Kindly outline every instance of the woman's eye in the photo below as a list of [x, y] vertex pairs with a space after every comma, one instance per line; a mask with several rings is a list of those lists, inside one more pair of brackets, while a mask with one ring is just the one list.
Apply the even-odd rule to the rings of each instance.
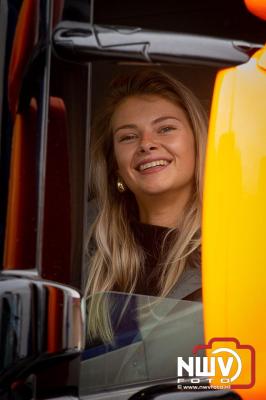
[[159, 133], [167, 133], [171, 131], [177, 129], [173, 126], [165, 126], [159, 129]]
[[134, 140], [137, 136], [136, 134], [124, 134], [126, 135], [122, 135], [119, 139], [119, 142], [126, 142]]

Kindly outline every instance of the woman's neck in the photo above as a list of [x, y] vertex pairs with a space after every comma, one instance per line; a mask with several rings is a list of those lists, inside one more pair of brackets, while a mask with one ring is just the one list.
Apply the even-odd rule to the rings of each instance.
[[172, 228], [177, 227], [180, 221], [183, 214], [184, 209], [190, 197], [190, 193], [182, 196], [174, 196], [173, 193], [164, 193], [166, 194], [154, 195], [142, 196], [141, 199], [137, 199], [139, 210], [140, 222], [155, 225]]

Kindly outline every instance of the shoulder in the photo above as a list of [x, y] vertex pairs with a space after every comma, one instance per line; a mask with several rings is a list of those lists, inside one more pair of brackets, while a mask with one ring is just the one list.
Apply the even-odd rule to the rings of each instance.
[[198, 301], [201, 301], [201, 289], [202, 285], [201, 272], [200, 265], [192, 266], [188, 264], [185, 268], [180, 278], [174, 287], [168, 295], [168, 297], [179, 299]]

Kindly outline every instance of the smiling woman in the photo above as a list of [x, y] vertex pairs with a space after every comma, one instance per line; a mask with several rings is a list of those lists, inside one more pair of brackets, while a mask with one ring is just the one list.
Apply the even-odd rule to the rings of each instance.
[[[200, 251], [201, 237], [200, 232], [202, 197], [202, 184], [207, 128], [205, 111], [192, 92], [181, 83], [165, 73], [148, 69], [141, 69], [129, 74], [119, 76], [112, 81], [107, 99], [94, 124], [91, 145], [91, 164], [90, 173], [91, 189], [97, 204], [98, 214], [89, 235], [89, 252], [88, 279], [86, 289], [87, 295], [107, 291], [117, 291], [183, 299], [200, 300], [201, 277], [200, 268]], [[89, 316], [89, 325], [97, 330], [93, 309]]]
[[118, 173], [128, 187], [134, 194], [138, 205], [140, 221], [144, 223], [175, 228], [178, 224], [178, 219], [181, 218], [183, 209], [190, 199], [194, 189], [195, 151], [195, 143], [193, 133], [185, 113], [180, 106], [160, 96], [148, 95], [141, 95], [127, 98], [117, 107], [112, 118], [112, 123], [114, 134], [114, 151], [118, 169]]

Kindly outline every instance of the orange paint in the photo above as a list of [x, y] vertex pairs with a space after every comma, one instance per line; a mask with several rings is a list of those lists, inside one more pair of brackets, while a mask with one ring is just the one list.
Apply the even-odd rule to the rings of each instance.
[[[263, 62], [266, 52], [266, 47], [260, 50], [245, 64], [219, 72], [216, 81], [212, 105], [207, 152], [204, 197], [203, 226], [203, 288], [205, 339], [207, 344], [212, 338], [236, 338], [241, 345], [250, 346], [255, 349], [255, 384], [252, 388], [236, 389], [244, 400], [260, 400], [266, 397], [265, 367], [266, 363], [266, 322], [265, 318], [266, 300], [265, 292], [266, 282], [265, 256], [266, 196], [266, 137], [265, 133], [266, 119], [265, 97], [266, 89], [266, 70]], [[240, 383], [248, 384], [252, 381], [250, 367], [243, 370]]]
[[251, 13], [260, 18], [264, 20], [266, 20], [266, 1], [264, 0], [244, 0], [244, 2], [247, 8]]

